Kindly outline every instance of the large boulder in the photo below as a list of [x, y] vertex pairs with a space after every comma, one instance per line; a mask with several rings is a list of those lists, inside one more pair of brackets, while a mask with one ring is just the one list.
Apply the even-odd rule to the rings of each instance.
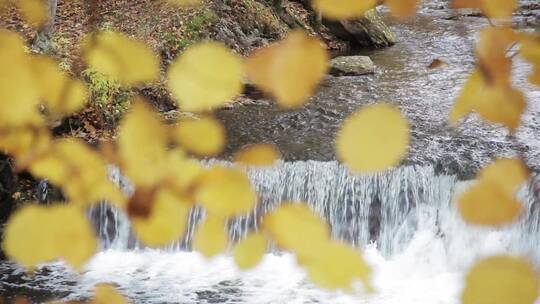
[[367, 56], [341, 56], [335, 58], [331, 60], [330, 65], [330, 74], [337, 76], [355, 76], [369, 74], [373, 74], [375, 70], [375, 67], [371, 59]]

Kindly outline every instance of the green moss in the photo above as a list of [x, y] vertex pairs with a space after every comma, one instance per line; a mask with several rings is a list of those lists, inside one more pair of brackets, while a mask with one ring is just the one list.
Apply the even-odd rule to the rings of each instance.
[[122, 116], [128, 109], [130, 104], [130, 100], [134, 93], [130, 90], [122, 87], [121, 85], [102, 74], [92, 69], [83, 71], [83, 75], [91, 95], [91, 102], [90, 106], [95, 108], [101, 115], [104, 122], [110, 126], [116, 126]]
[[163, 57], [171, 59], [191, 45], [206, 38], [208, 34], [208, 30], [218, 21], [218, 17], [211, 9], [193, 17], [186, 23], [184, 31], [179, 33], [173, 32], [168, 32], [163, 35], [164, 43], [164, 49], [167, 54]]
[[271, 36], [274, 34], [282, 34], [288, 31], [288, 28], [275, 13], [271, 6], [255, 0], [243, 0], [243, 5], [248, 13], [244, 16], [242, 16], [241, 24], [243, 28], [244, 32], [251, 32], [255, 27], [264, 34]]

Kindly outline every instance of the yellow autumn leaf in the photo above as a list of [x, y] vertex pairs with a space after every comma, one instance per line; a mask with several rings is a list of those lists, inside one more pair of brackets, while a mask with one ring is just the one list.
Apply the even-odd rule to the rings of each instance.
[[167, 166], [166, 160], [167, 152], [168, 138], [166, 129], [153, 109], [142, 100], [137, 99], [133, 102], [131, 111], [125, 115], [120, 125], [118, 140], [118, 152], [121, 159], [121, 166], [128, 178], [136, 185], [150, 188], [160, 182], [166, 174]]
[[30, 204], [21, 208], [12, 214], [6, 225], [3, 243], [3, 249], [10, 258], [21, 265], [32, 269], [39, 264], [57, 259], [63, 259], [76, 269], [80, 269], [83, 264], [93, 255], [97, 248], [97, 242], [93, 234], [93, 230], [84, 213], [80, 208], [72, 205], [41, 206], [36, 204]]
[[168, 168], [166, 176], [165, 187], [167, 187], [177, 194], [178, 196], [182, 196], [186, 201], [186, 203], [193, 203], [193, 196], [192, 192], [198, 179], [204, 171], [204, 170], [200, 162], [193, 159], [187, 158], [177, 149], [168, 152], [167, 160]]
[[176, 127], [173, 135], [177, 142], [188, 151], [199, 156], [215, 156], [221, 152], [225, 144], [225, 130], [221, 123], [215, 119], [210, 117], [197, 118], [181, 120]]
[[85, 205], [96, 203], [102, 200], [107, 200], [121, 207], [125, 204], [125, 198], [121, 191], [110, 182], [108, 178], [108, 173], [105, 161], [101, 158], [99, 154], [84, 143], [73, 139], [63, 139], [55, 141], [48, 151], [44, 152], [38, 157], [30, 161], [29, 167], [29, 171], [37, 177], [47, 178], [56, 185], [61, 186], [69, 200], [74, 204]]
[[90, 303], [91, 304], [125, 304], [129, 303], [126, 298], [117, 291], [112, 285], [106, 284], [101, 283], [96, 285], [94, 291], [94, 296]]
[[127, 37], [122, 34], [114, 32], [107, 31], [99, 33], [90, 34], [83, 43], [83, 50], [84, 58], [89, 66], [97, 71], [110, 77], [124, 84], [129, 86], [152, 81], [157, 79], [159, 75], [159, 61], [152, 49], [143, 43]]
[[14, 2], [18, 6], [27, 22], [32, 25], [38, 27], [44, 24], [48, 19], [47, 8], [45, 0], [19, 0]]
[[202, 174], [199, 178], [195, 192], [195, 200], [204, 206], [209, 213], [216, 215], [225, 217], [246, 214], [252, 210], [257, 200], [257, 195], [251, 184], [249, 179], [245, 172], [234, 168], [227, 168], [219, 166], [214, 166], [206, 172]]
[[414, 14], [420, 2], [420, 0], [384, 0], [385, 4], [389, 7], [393, 15], [397, 17], [408, 17]]
[[496, 86], [509, 83], [511, 75], [512, 60], [506, 56], [508, 51], [517, 41], [518, 37], [512, 29], [507, 27], [486, 27], [480, 31], [480, 36], [479, 41], [476, 47], [476, 55], [479, 62], [478, 66], [484, 77], [489, 84]]
[[513, 194], [526, 182], [529, 177], [529, 171], [528, 169], [521, 159], [516, 159], [505, 158], [501, 159], [498, 159], [493, 162], [481, 170], [478, 176], [479, 181], [483, 182], [487, 181], [497, 184], [499, 188], [508, 193]]
[[175, 194], [170, 191], [163, 189], [156, 194], [149, 216], [145, 218], [139, 217], [132, 217], [132, 222], [134, 231], [140, 241], [149, 246], [155, 247], [164, 246], [181, 239], [187, 227], [187, 222], [191, 206], [187, 203], [179, 199]]
[[458, 202], [459, 210], [462, 217], [466, 221], [472, 224], [479, 225], [500, 225], [509, 223], [515, 220], [519, 215], [521, 211], [522, 205], [512, 194], [508, 193], [501, 189], [497, 183], [481, 181], [472, 186], [463, 194], [459, 197]]
[[294, 252], [303, 263], [311, 259], [314, 254], [317, 254], [317, 249], [330, 238], [330, 231], [329, 226], [304, 203], [299, 203], [285, 202], [277, 210], [265, 216], [262, 223], [264, 231], [282, 248]]
[[49, 149], [49, 148], [52, 143], [52, 137], [48, 129], [44, 126], [38, 128], [16, 127], [5, 131], [0, 138], [0, 148], [17, 159], [17, 164], [21, 163], [25, 164], [29, 162], [29, 160]]
[[33, 57], [31, 66], [33, 70], [37, 86], [40, 90], [40, 94], [45, 101], [47, 106], [47, 111], [51, 114], [61, 116], [71, 114], [83, 108], [87, 100], [88, 91], [83, 82], [79, 80], [71, 79], [60, 70], [58, 66], [51, 58], [44, 56]]
[[329, 19], [339, 20], [363, 17], [366, 12], [371, 9], [376, 7], [377, 3], [377, 0], [314, 0], [313, 3], [314, 8], [318, 11], [324, 16]]
[[508, 128], [511, 132], [515, 132], [520, 123], [522, 115], [526, 107], [526, 102], [523, 93], [507, 84], [492, 84], [488, 83], [480, 70], [476, 69], [470, 76], [463, 88], [450, 113], [449, 121], [454, 124], [460, 119], [474, 110], [484, 119], [489, 122], [502, 124]]
[[510, 18], [513, 12], [518, 6], [518, 0], [482, 0], [482, 9], [486, 15], [492, 18]]
[[168, 85], [169, 89], [177, 100], [182, 111], [198, 112], [211, 110], [222, 106], [241, 93], [243, 88], [243, 75], [241, 59], [225, 46], [216, 42], [203, 42], [192, 46], [185, 51], [171, 65], [168, 72]]
[[236, 163], [251, 166], [270, 166], [274, 164], [280, 157], [280, 153], [277, 148], [270, 144], [256, 144], [247, 146], [235, 154], [234, 159]]
[[193, 242], [193, 248], [198, 251], [206, 257], [209, 258], [223, 252], [227, 248], [228, 242], [228, 236], [225, 229], [225, 223], [223, 218], [208, 216], [197, 228], [194, 235]]
[[39, 113], [38, 107], [40, 94], [38, 87], [34, 83], [33, 73], [30, 68], [30, 60], [24, 51], [24, 43], [21, 37], [14, 33], [2, 30], [0, 30], [0, 126], [6, 126], [13, 127], [25, 125], [44, 125], [43, 120]]
[[284, 108], [296, 108], [305, 104], [325, 75], [328, 70], [328, 54], [321, 41], [316, 38], [308, 36], [303, 30], [294, 30], [282, 41], [278, 43], [261, 50], [257, 51], [249, 57], [246, 63], [246, 72], [253, 83], [268, 93], [274, 96], [279, 104]]
[[538, 275], [534, 270], [533, 266], [527, 261], [521, 258], [516, 258], [508, 256], [493, 256], [480, 261], [474, 265], [465, 278], [465, 286], [461, 298], [461, 303], [466, 304], [533, 304], [538, 296], [539, 284]]
[[247, 269], [255, 267], [262, 259], [266, 251], [267, 245], [267, 241], [261, 234], [251, 233], [238, 243], [235, 247], [233, 252], [235, 261], [237, 265], [240, 269]]
[[522, 160], [516, 159], [499, 159], [481, 170], [477, 179], [477, 183], [458, 198], [459, 210], [463, 218], [470, 223], [480, 225], [499, 225], [509, 223], [515, 220], [520, 214], [522, 207], [521, 203], [515, 198], [515, 192], [525, 183], [529, 176], [529, 172]]
[[397, 165], [405, 157], [408, 147], [410, 134], [407, 120], [403, 117], [398, 109], [390, 105], [382, 103], [365, 107], [354, 113], [346, 119], [338, 132], [336, 139], [336, 152], [339, 159], [348, 167], [355, 172], [367, 173], [381, 171]]
[[367, 291], [371, 293], [372, 289], [370, 282], [371, 269], [357, 249], [338, 242], [329, 242], [317, 248], [317, 252], [313, 256], [306, 265], [310, 280], [314, 283], [323, 288], [334, 290], [338, 289], [347, 290], [352, 290], [352, 284], [356, 281], [362, 281]]

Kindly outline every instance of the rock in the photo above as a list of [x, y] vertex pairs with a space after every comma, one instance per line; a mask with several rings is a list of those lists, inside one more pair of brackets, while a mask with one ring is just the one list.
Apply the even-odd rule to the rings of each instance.
[[323, 20], [323, 24], [335, 35], [340, 38], [351, 42], [352, 46], [356, 48], [382, 48], [394, 45], [396, 42], [396, 36], [389, 26], [385, 24], [382, 18], [379, 14], [376, 9], [369, 10], [363, 18], [339, 21]]
[[360, 75], [373, 74], [375, 70], [375, 67], [371, 59], [367, 56], [342, 56], [332, 59], [330, 62], [331, 69], [330, 70], [330, 74], [337, 76], [356, 76]]

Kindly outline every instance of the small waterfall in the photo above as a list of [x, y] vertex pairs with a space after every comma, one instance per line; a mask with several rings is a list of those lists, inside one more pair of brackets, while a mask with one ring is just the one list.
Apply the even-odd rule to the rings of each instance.
[[[471, 227], [462, 221], [454, 206], [454, 195], [467, 188], [468, 182], [459, 182], [454, 176], [436, 175], [431, 166], [414, 166], [402, 167], [372, 175], [354, 176], [338, 162], [299, 161], [295, 162], [281, 162], [274, 167], [248, 169], [248, 174], [259, 195], [259, 201], [255, 210], [249, 215], [230, 220], [228, 226], [231, 241], [239, 240], [249, 232], [257, 229], [263, 216], [276, 208], [284, 201], [306, 201], [316, 213], [328, 221], [334, 237], [359, 247], [374, 243], [384, 256], [392, 256], [403, 251], [419, 231], [430, 231], [442, 240], [447, 255], [464, 257], [464, 252], [469, 252], [468, 257], [473, 258], [479, 255], [489, 253], [490, 248], [486, 242], [501, 242], [507, 251], [536, 255], [540, 245], [539, 222], [540, 210], [526, 188], [520, 195], [527, 211], [517, 223], [500, 230]], [[104, 203], [90, 210], [90, 216], [95, 225], [104, 248], [131, 250], [142, 248], [131, 231], [129, 221], [124, 213], [112, 208]], [[189, 250], [192, 237], [196, 226], [205, 216], [204, 209], [196, 207], [191, 210], [186, 237], [165, 249], [170, 251]], [[129, 192], [130, 188], [122, 179], [117, 169], [112, 168], [111, 178]]]

